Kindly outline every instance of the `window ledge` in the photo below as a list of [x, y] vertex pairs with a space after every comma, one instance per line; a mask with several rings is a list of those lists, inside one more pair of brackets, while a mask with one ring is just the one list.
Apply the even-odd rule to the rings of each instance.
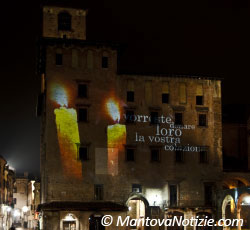
[[205, 112], [209, 111], [209, 107], [205, 107], [202, 105], [198, 106], [197, 104], [196, 107], [195, 107], [197, 111], [205, 111]]
[[197, 125], [198, 128], [202, 128], [207, 129], [208, 128], [207, 124], [206, 126], [203, 126]]

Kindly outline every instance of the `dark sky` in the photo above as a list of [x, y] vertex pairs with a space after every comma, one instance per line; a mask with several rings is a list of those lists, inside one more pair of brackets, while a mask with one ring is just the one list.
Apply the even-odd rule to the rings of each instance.
[[[116, 41], [127, 45], [126, 50], [122, 53], [120, 69], [130, 71], [213, 76], [224, 78], [223, 85], [223, 104], [233, 103], [249, 104], [250, 92], [249, 87], [250, 69], [250, 2], [245, 0], [189, 1], [168, 0], [150, 1], [135, 0], [131, 1], [115, 0], [86, 0], [80, 2], [89, 10], [87, 18], [87, 38], [91, 40]], [[39, 0], [31, 1], [15, 1], [6, 1], [2, 6], [1, 17], [1, 59], [2, 65], [1, 69], [0, 100], [1, 105], [0, 122], [0, 152], [19, 173], [25, 171], [39, 173], [39, 119], [35, 115], [36, 98], [40, 87], [39, 76], [36, 75], [36, 42], [40, 27], [39, 18], [40, 4]]]

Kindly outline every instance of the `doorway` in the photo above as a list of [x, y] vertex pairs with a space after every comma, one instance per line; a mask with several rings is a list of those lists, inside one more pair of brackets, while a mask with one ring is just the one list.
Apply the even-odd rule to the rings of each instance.
[[102, 217], [104, 215], [94, 214], [90, 216], [89, 219], [89, 230], [105, 230], [105, 225], [104, 227], [101, 223]]

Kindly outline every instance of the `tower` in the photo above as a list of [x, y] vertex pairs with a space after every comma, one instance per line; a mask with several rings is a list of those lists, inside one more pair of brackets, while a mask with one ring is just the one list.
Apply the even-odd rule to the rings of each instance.
[[43, 16], [42, 35], [43, 37], [52, 38], [62, 38], [73, 39], [86, 40], [86, 15], [87, 11], [82, 9], [67, 8], [63, 7], [51, 6], [44, 6], [43, 9]]

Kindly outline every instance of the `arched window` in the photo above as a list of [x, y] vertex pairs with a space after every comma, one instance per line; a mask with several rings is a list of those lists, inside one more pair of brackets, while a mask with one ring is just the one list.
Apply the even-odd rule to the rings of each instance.
[[71, 15], [67, 12], [62, 12], [58, 14], [58, 30], [65, 30], [63, 31], [67, 30], [65, 31], [71, 30]]

